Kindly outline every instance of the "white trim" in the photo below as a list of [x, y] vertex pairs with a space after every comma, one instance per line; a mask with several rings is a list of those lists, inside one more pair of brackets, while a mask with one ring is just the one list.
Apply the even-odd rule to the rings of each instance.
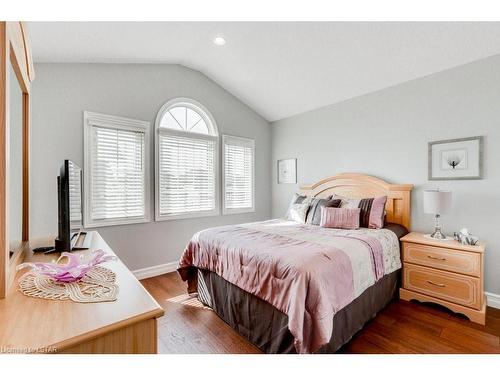
[[153, 266], [144, 268], [133, 271], [132, 272], [137, 279], [140, 280], [157, 276], [162, 275], [168, 273], [175, 272], [177, 268], [178, 262], [171, 262]]
[[166, 128], [157, 127], [157, 133], [170, 134], [172, 134], [176, 136], [185, 137], [186, 137], [187, 134], [189, 138], [202, 139], [211, 140], [218, 139], [218, 135], [206, 134], [192, 132], [188, 132], [181, 130]]
[[500, 309], [500, 295], [488, 292], [485, 292], [485, 293], [487, 300], [487, 305], [494, 308]]
[[[216, 209], [212, 210], [202, 211], [198, 211], [186, 213], [169, 214], [161, 215], [155, 213], [155, 221], [163, 221], [176, 220], [191, 219], [208, 217], [219, 216], [220, 214], [220, 208], [216, 206]], [[155, 206], [156, 212], [159, 212], [159, 207], [157, 210]], [[218, 191], [217, 194], [218, 196]]]
[[[146, 121], [133, 119], [111, 115], [102, 114], [88, 111], [84, 111], [84, 119], [83, 123], [84, 129], [84, 177], [84, 189], [83, 193], [84, 203], [84, 227], [89, 228], [150, 222], [150, 201], [151, 197], [150, 190], [151, 172], [150, 159], [150, 123]], [[119, 219], [100, 220], [96, 221], [91, 219], [90, 212], [90, 196], [91, 178], [90, 167], [92, 162], [91, 159], [90, 144], [91, 140], [90, 131], [93, 126], [125, 130], [135, 130], [143, 133], [145, 142], [144, 159], [145, 196], [144, 199], [145, 206], [144, 217], [135, 217]]]
[[[161, 221], [187, 219], [214, 216], [219, 216], [221, 209], [221, 203], [220, 182], [221, 178], [220, 155], [219, 151], [220, 147], [218, 128], [215, 120], [208, 109], [200, 103], [193, 99], [185, 97], [170, 99], [159, 109], [155, 122], [154, 145], [154, 156], [155, 166], [154, 175], [155, 179], [154, 184], [154, 196], [155, 200], [154, 205], [154, 215], [155, 221]], [[159, 170], [160, 166], [159, 157], [159, 133], [202, 139], [211, 139], [215, 140], [215, 206], [214, 210], [164, 215], [160, 215], [160, 205]], [[188, 107], [196, 111], [205, 121], [210, 128], [213, 134], [202, 134], [172, 129], [161, 128], [160, 123], [165, 113], [173, 107], [181, 105]]]
[[[250, 213], [255, 212], [255, 141], [254, 139], [235, 136], [231, 135], [223, 134], [222, 137], [222, 203], [222, 209], [223, 215], [237, 214], [246, 213]], [[242, 144], [249, 145], [250, 143], [252, 150], [252, 185], [252, 207], [244, 208], [236, 208], [230, 209], [226, 208], [225, 199], [226, 192], [225, 189], [225, 148], [226, 140], [232, 140], [241, 142]]]

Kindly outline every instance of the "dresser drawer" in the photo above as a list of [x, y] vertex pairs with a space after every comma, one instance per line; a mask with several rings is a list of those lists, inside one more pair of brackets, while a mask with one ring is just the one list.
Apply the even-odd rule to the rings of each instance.
[[481, 273], [481, 258], [480, 254], [476, 253], [455, 250], [432, 246], [413, 243], [403, 243], [403, 260], [406, 262], [435, 268], [479, 277]]
[[404, 263], [403, 286], [406, 289], [421, 293], [451, 302], [480, 310], [482, 301], [480, 279], [474, 277], [466, 276], [415, 265]]

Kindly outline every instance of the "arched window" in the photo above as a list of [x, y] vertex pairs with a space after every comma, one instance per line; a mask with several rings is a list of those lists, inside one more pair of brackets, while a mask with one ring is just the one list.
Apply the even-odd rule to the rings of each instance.
[[175, 103], [168, 102], [170, 103], [162, 114], [159, 126], [162, 128], [174, 129], [174, 130], [205, 134], [217, 136], [217, 130], [211, 117], [208, 113], [200, 107], [200, 104], [194, 104], [192, 100], [183, 99], [183, 101], [179, 101], [175, 100]]
[[155, 214], [156, 220], [164, 220], [177, 218], [215, 215], [219, 213], [218, 172], [218, 133], [216, 124], [210, 113], [199, 103], [191, 99], [183, 98], [177, 98], [166, 103], [159, 111], [156, 120], [155, 150], [156, 154], [156, 187]]

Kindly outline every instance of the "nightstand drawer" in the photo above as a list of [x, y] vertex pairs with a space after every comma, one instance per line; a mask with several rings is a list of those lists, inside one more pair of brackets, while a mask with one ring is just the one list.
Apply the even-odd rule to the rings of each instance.
[[403, 243], [403, 260], [406, 262], [435, 268], [479, 277], [481, 273], [481, 254], [444, 248], [434, 246], [411, 243]]
[[403, 286], [406, 289], [411, 290], [458, 304], [480, 310], [482, 301], [480, 279], [476, 278], [433, 269], [425, 267], [404, 263]]

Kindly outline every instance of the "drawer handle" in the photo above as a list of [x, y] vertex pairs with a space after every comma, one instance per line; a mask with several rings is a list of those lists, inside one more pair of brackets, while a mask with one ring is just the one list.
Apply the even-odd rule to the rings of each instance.
[[428, 283], [435, 286], [440, 287], [446, 287], [446, 285], [441, 283], [436, 283], [432, 281], [428, 280], [427, 281]]
[[446, 261], [446, 258], [433, 256], [429, 255], [427, 257], [431, 259], [437, 260]]

